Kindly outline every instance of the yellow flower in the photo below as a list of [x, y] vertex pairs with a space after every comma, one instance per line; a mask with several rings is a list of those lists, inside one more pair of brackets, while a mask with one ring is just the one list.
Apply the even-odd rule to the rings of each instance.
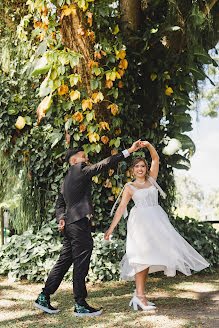
[[116, 25], [113, 33], [115, 35], [119, 32], [119, 28], [118, 25]]
[[84, 124], [80, 124], [79, 127], [80, 128], [80, 132], [84, 132], [86, 129], [86, 125]]
[[116, 59], [124, 59], [126, 56], [126, 51], [124, 50], [120, 50], [116, 55]]
[[97, 176], [93, 176], [92, 178], [92, 182], [93, 180], [97, 185], [98, 181], [98, 177]]
[[103, 184], [105, 188], [112, 188], [112, 184], [110, 180], [111, 179], [106, 179], [105, 183]]
[[87, 134], [89, 138], [89, 140], [92, 144], [92, 142], [96, 142], [100, 140], [100, 136], [95, 132], [95, 133], [88, 132], [88, 134]]
[[38, 125], [44, 116], [45, 118], [46, 112], [49, 108], [52, 102], [52, 95], [48, 96], [47, 96], [42, 100], [37, 109], [37, 123]]
[[94, 66], [96, 66], [98, 69], [99, 63], [92, 60], [90, 60], [88, 64], [88, 67], [91, 68]]
[[83, 114], [80, 112], [75, 112], [73, 116], [72, 116], [74, 120], [79, 121], [77, 122], [82, 122], [84, 118]]
[[124, 84], [122, 81], [119, 81], [118, 86], [119, 88], [123, 88]]
[[169, 96], [173, 93], [173, 89], [172, 88], [167, 86], [165, 92], [166, 95]]
[[119, 70], [118, 72], [121, 78], [124, 74], [126, 72], [122, 69], [123, 70]]
[[110, 130], [109, 124], [106, 122], [99, 122], [100, 130], [103, 130], [101, 129], [106, 130], [106, 129]]
[[115, 71], [109, 71], [111, 72], [107, 72], [106, 75], [106, 80], [108, 80], [115, 81], [117, 76]]
[[71, 101], [73, 101], [79, 99], [80, 99], [80, 92], [77, 90], [72, 90], [70, 94]]
[[116, 136], [119, 136], [121, 133], [121, 128], [119, 128], [119, 129], [115, 131]]
[[96, 93], [93, 93], [92, 96], [93, 102], [96, 103], [100, 101], [103, 101], [104, 97], [102, 93], [100, 92]]
[[157, 78], [157, 74], [152, 73], [150, 76], [151, 80], [153, 81]]
[[85, 111], [88, 107], [88, 109], [92, 109], [92, 99], [90, 98], [86, 99], [83, 99], [82, 102], [82, 109]]
[[126, 59], [122, 59], [119, 64], [118, 67], [122, 69], [127, 69], [128, 65], [128, 61]]
[[107, 87], [105, 88], [112, 88], [113, 87], [113, 83], [109, 78], [106, 82], [105, 86]]
[[114, 172], [114, 169], [110, 169], [108, 172], [109, 176], [112, 176]]
[[118, 105], [114, 104], [112, 104], [110, 105], [106, 108], [111, 109], [111, 113], [115, 116], [118, 111]]
[[63, 9], [61, 13], [60, 20], [62, 20], [64, 16], [68, 16], [72, 14], [74, 17], [76, 14], [76, 7], [73, 5], [72, 5], [69, 7], [66, 5], [61, 8]]
[[20, 116], [18, 116], [17, 120], [15, 124], [15, 125], [19, 130], [23, 129], [26, 123], [26, 121], [24, 117]]
[[121, 190], [121, 188], [117, 187], [112, 187], [112, 192], [117, 198]]
[[107, 136], [103, 136], [102, 135], [101, 140], [104, 144], [107, 144], [109, 142], [109, 138]]
[[61, 85], [58, 90], [58, 94], [60, 95], [64, 95], [64, 94], [68, 93], [69, 88], [68, 87], [67, 85]]

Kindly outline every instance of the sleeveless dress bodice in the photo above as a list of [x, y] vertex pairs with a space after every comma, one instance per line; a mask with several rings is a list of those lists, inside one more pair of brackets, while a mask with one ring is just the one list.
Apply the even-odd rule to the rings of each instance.
[[132, 198], [135, 204], [135, 207], [139, 208], [141, 207], [145, 207], [158, 206], [158, 190], [153, 186], [148, 187], [146, 188], [140, 189], [134, 188], [136, 187], [131, 186], [134, 191]]

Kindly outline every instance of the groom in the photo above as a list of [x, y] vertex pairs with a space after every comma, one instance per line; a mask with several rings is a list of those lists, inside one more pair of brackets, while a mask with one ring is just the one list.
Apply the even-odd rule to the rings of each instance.
[[92, 200], [91, 195], [91, 187], [92, 177], [109, 168], [128, 157], [133, 152], [141, 148], [139, 139], [129, 149], [107, 158], [96, 164], [92, 165], [87, 165], [88, 158], [82, 148], [69, 149], [66, 153], [65, 159], [70, 165], [69, 171], [64, 179], [61, 192], [58, 197], [56, 205], [56, 215], [59, 222], [59, 230], [64, 232], [63, 248], [59, 258], [50, 273], [43, 289], [34, 304], [35, 306], [48, 313], [57, 313], [59, 310], [51, 306], [50, 301], [50, 295], [54, 293], [58, 288], [65, 274], [73, 263], [74, 264], [73, 275], [73, 287], [75, 302], [74, 316], [96, 316], [102, 314], [102, 309], [96, 309], [88, 305], [85, 300], [87, 296], [87, 292], [85, 283], [85, 279], [88, 273], [91, 255], [93, 247], [93, 242], [91, 234], [91, 226], [90, 219], [93, 214]]

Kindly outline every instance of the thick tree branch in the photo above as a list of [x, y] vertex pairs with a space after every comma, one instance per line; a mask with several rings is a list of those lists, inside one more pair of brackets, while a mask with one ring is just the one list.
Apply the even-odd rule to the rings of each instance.
[[212, 0], [209, 4], [205, 3], [205, 9], [203, 11], [204, 16], [208, 15], [215, 4], [216, 4], [217, 0]]

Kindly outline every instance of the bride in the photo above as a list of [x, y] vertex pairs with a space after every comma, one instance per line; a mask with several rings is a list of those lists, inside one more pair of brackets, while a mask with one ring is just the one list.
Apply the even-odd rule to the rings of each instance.
[[121, 202], [116, 211], [112, 222], [109, 228], [104, 235], [105, 240], [109, 240], [111, 234], [123, 215], [126, 216], [126, 207], [132, 197], [135, 204], [131, 210], [128, 220], [127, 227], [126, 253], [121, 262], [121, 279], [126, 280], [135, 280], [136, 284], [136, 290], [129, 305], [133, 305], [134, 310], [138, 310], [138, 306], [144, 310], [149, 310], [156, 309], [155, 304], [148, 301], [145, 295], [145, 287], [148, 274], [159, 271], [164, 271], [164, 274], [172, 277], [176, 275], [176, 269], [186, 275], [191, 275], [191, 270], [199, 271], [209, 266], [208, 262], [193, 248], [180, 235], [171, 224], [165, 211], [158, 205], [158, 190], [165, 199], [165, 194], [156, 181], [159, 169], [159, 157], [154, 147], [147, 141], [141, 141], [141, 147], [148, 147], [152, 160], [150, 171], [147, 162], [144, 157], [138, 157], [133, 160], [132, 168], [135, 181], [125, 184]]

